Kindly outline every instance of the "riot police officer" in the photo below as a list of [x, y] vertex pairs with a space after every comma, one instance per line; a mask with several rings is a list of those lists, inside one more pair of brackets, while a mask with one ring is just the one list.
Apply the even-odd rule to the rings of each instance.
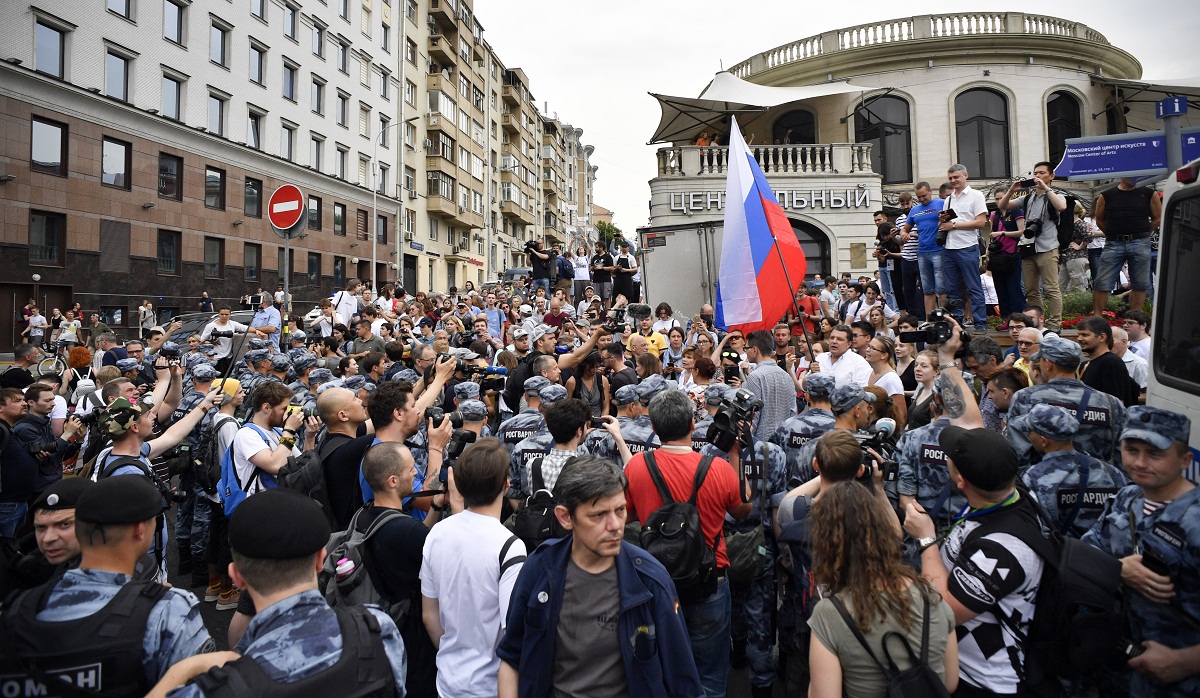
[[[660, 445], [658, 438], [652, 431], [647, 435], [644, 426], [635, 421], [637, 417], [644, 414], [645, 410], [638, 398], [637, 385], [626, 385], [618, 389], [610, 401], [617, 411], [616, 417], [622, 437], [631, 453], [644, 452], [649, 445], [651, 451]], [[585, 441], [585, 447], [588, 453], [605, 458], [617, 463], [621, 462], [613, 436], [607, 430], [597, 429], [589, 433]]]
[[812, 454], [808, 452], [806, 461], [802, 457], [805, 445], [815, 440], [835, 427], [836, 419], [829, 400], [836, 387], [836, 379], [832, 373], [810, 373], [805, 380], [805, 388], [809, 407], [799, 414], [785, 420], [771, 437], [771, 442], [782, 448], [786, 459], [786, 467], [782, 483], [772, 483], [772, 489], [782, 489], [789, 482], [811, 480], [811, 474], [801, 480], [802, 474], [808, 475], [811, 471]]
[[723, 383], [712, 383], [705, 387], [704, 395], [706, 414], [701, 420], [695, 423], [692, 438], [692, 446], [694, 451], [699, 452], [709, 443], [708, 432], [713, 420], [713, 417], [722, 401], [731, 398], [735, 392], [733, 388]]
[[[530, 479], [526, 476], [529, 464], [534, 460], [547, 454], [554, 447], [555, 441], [543, 419], [541, 428], [533, 434], [517, 443], [510, 459], [510, 477], [515, 478], [510, 482], [509, 499], [515, 499], [522, 503], [531, 493], [522, 489]], [[558, 384], [552, 384], [547, 382], [537, 393], [540, 408], [543, 412], [553, 405], [567, 399], [568, 395], [565, 388]], [[526, 381], [527, 385], [541, 376], [536, 376]]]

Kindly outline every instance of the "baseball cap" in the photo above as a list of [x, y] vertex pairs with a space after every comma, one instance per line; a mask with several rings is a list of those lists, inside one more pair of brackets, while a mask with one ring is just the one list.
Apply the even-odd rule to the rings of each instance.
[[1155, 407], [1138, 405], [1129, 408], [1126, 414], [1125, 426], [1120, 436], [1120, 440], [1133, 439], [1145, 441], [1156, 448], [1165, 450], [1178, 441], [1187, 443], [1190, 436], [1190, 420], [1186, 415]]
[[847, 412], [864, 400], [869, 403], [875, 403], [875, 395], [866, 391], [856, 383], [851, 382], [834, 390], [830, 399], [832, 410], [835, 415]]
[[1032, 360], [1045, 359], [1057, 365], [1069, 368], [1077, 367], [1082, 362], [1082, 348], [1075, 342], [1056, 335], [1047, 335], [1042, 338], [1038, 352], [1031, 357]]
[[1010, 423], [1020, 431], [1029, 431], [1036, 432], [1053, 441], [1062, 442], [1071, 441], [1079, 428], [1079, 422], [1071, 412], [1062, 407], [1043, 403], [1035, 405], [1027, 414], [1014, 418]]
[[521, 327], [514, 330], [512, 334], [514, 340], [529, 337], [529, 332], [525, 328]]
[[1001, 433], [984, 428], [966, 429], [952, 425], [944, 428], [939, 435], [939, 444], [948, 459], [952, 459], [957, 470], [967, 481], [980, 490], [991, 492], [1002, 490], [1012, 485], [1018, 473], [1018, 460], [1015, 452]]

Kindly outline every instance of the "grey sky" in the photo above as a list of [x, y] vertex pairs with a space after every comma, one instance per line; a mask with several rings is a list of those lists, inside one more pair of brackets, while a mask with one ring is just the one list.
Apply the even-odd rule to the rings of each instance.
[[[654, 0], [475, 0], [475, 10], [488, 40], [509, 67], [523, 67], [538, 105], [584, 131], [583, 141], [595, 145], [593, 164], [600, 167], [593, 201], [614, 211], [614, 223], [628, 233], [647, 222], [648, 181], [654, 174], [654, 147], [645, 145], [660, 117], [657, 103], [646, 92], [696, 97], [716, 72], [772, 47], [825, 31], [914, 14], [910, 7], [882, 0], [859, 0], [851, 4], [766, 0], [748, 3], [689, 0], [685, 2]], [[1200, 77], [1194, 54], [1195, 38], [1200, 35], [1200, 7], [1195, 0], [1161, 0], [1146, 4], [1101, 0], [1085, 4], [1043, 3], [1040, 13], [1085, 23], [1105, 35], [1111, 43], [1131, 53], [1142, 63], [1145, 78]], [[952, 11], [1004, 11], [1005, 2], [960, 0]], [[1190, 120], [1200, 124], [1200, 114]]]

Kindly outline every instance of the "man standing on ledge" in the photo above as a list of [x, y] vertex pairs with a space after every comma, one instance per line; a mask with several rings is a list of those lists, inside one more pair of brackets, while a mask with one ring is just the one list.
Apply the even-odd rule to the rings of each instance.
[[[963, 164], [955, 164], [948, 169], [948, 178], [952, 190], [943, 207], [943, 211], [953, 210], [957, 215], [953, 218], [940, 223], [938, 230], [947, 233], [943, 262], [944, 278], [948, 295], [962, 304], [962, 287], [967, 289], [971, 304], [972, 317], [976, 331], [986, 331], [986, 302], [979, 274], [980, 251], [978, 242], [981, 230], [986, 222], [987, 208], [983, 194], [967, 185], [968, 170]], [[957, 320], [964, 316], [960, 304], [953, 312]]]

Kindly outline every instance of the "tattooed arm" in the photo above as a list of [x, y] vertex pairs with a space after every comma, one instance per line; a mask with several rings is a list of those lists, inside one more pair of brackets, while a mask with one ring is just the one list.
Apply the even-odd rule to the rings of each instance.
[[942, 367], [940, 381], [941, 385], [940, 394], [946, 416], [950, 418], [952, 424], [967, 429], [984, 427], [981, 414], [973, 393], [963, 378], [954, 356], [962, 346], [961, 329], [955, 319], [949, 318], [953, 327], [951, 339], [938, 347], [939, 362]]

